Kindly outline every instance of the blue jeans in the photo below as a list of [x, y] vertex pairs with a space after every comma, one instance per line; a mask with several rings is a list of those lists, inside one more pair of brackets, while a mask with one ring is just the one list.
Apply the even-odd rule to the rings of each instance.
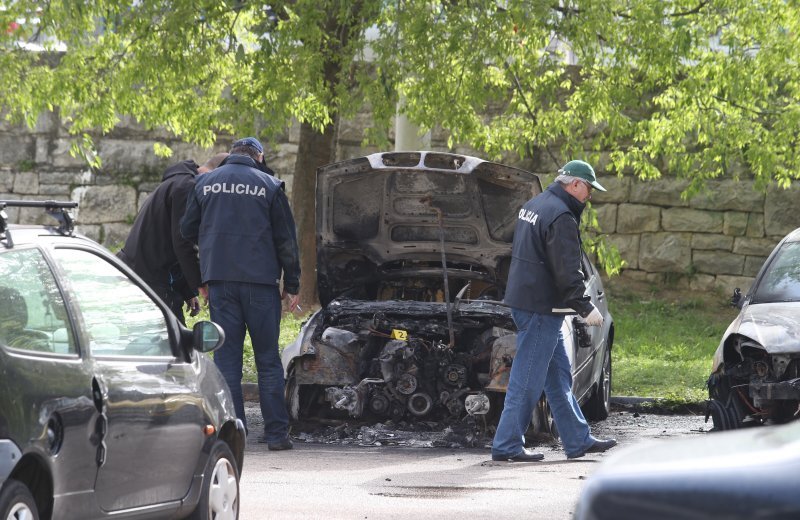
[[565, 451], [568, 456], [578, 454], [591, 446], [595, 440], [591, 435], [589, 427], [571, 390], [572, 382], [571, 367], [567, 355], [561, 330], [564, 316], [532, 313], [512, 308], [512, 313], [517, 329], [517, 349], [512, 365], [504, 407], [493, 442], [492, 454], [499, 456], [515, 456], [522, 452], [525, 444], [524, 434], [531, 422], [533, 412], [544, 390]]
[[284, 394], [285, 381], [278, 344], [281, 310], [281, 300], [278, 288], [271, 285], [225, 281], [208, 283], [211, 320], [221, 326], [225, 333], [225, 343], [214, 353], [214, 361], [230, 388], [237, 416], [246, 424], [242, 388], [243, 346], [246, 328], [250, 333], [258, 376], [260, 406], [265, 428], [265, 440], [271, 443], [281, 441], [287, 437], [289, 420], [286, 408]]

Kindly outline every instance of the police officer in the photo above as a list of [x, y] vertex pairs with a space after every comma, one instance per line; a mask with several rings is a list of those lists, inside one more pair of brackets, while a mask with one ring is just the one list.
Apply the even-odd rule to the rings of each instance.
[[192, 160], [185, 160], [167, 168], [159, 185], [147, 198], [136, 218], [123, 248], [116, 255], [136, 272], [158, 295], [171, 309], [184, 325], [183, 303], [187, 303], [194, 316], [199, 310], [198, 291], [201, 287], [199, 263], [194, 244], [181, 236], [180, 221], [184, 214], [188, 195], [194, 189], [196, 176], [213, 170], [227, 157], [228, 153], [218, 153], [200, 167]]
[[556, 179], [543, 193], [531, 199], [520, 209], [513, 239], [512, 258], [504, 301], [510, 306], [517, 329], [517, 350], [512, 365], [503, 411], [493, 440], [492, 459], [516, 462], [534, 462], [544, 458], [543, 454], [524, 449], [524, 434], [530, 423], [533, 411], [544, 390], [568, 459], [577, 458], [589, 453], [603, 452], [617, 444], [614, 439], [603, 440], [594, 438], [572, 391], [572, 376], [561, 330], [565, 313], [578, 313], [589, 326], [602, 326], [603, 316], [586, 295], [581, 262], [581, 245], [579, 226], [582, 213], [593, 189], [606, 191], [597, 181], [593, 168], [587, 162], [575, 160], [563, 165]]
[[[282, 298], [288, 298], [288, 308], [293, 311], [298, 303], [300, 268], [295, 226], [282, 181], [266, 173], [258, 166], [263, 160], [264, 149], [257, 139], [249, 137], [233, 142], [229, 157], [215, 171], [200, 178], [189, 197], [181, 228], [183, 236], [198, 243], [202, 280], [208, 285], [211, 319], [223, 328], [226, 340], [213, 359], [230, 387], [237, 415], [246, 424], [242, 391], [243, 343], [246, 329], [250, 333], [258, 376], [259, 397], [265, 430], [260, 442], [267, 442], [269, 450], [283, 450], [293, 448], [288, 433], [288, 417], [284, 397], [284, 377], [278, 346]], [[283, 295], [278, 291], [283, 277]]]

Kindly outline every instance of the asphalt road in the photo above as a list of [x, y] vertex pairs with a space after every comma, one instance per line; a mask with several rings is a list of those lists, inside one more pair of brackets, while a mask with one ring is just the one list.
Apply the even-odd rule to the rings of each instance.
[[[296, 439], [294, 451], [271, 452], [252, 435], [248, 440], [241, 486], [241, 520], [279, 519], [456, 519], [570, 519], [583, 485], [606, 455], [598, 454], [571, 461], [566, 459], [557, 442], [548, 441], [535, 448], [545, 453], [545, 461], [525, 464], [492, 461], [488, 447], [470, 448], [426, 448], [397, 446], [378, 441], [368, 445], [351, 443], [352, 439], [305, 442]], [[709, 427], [700, 416], [665, 416], [615, 410], [608, 420], [592, 425], [596, 436], [614, 436], [620, 441], [620, 448], [639, 442], [706, 434]], [[251, 431], [259, 426], [260, 416], [257, 408], [249, 406], [248, 414]]]

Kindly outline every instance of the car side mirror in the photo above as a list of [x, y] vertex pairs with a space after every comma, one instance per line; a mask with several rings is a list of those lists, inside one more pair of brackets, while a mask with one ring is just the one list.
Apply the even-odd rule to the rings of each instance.
[[742, 305], [743, 305], [742, 296], [740, 288], [735, 288], [732, 296], [730, 302], [731, 306], [736, 307], [741, 309]]
[[218, 348], [224, 343], [225, 335], [221, 327], [215, 323], [208, 321], [201, 321], [194, 324], [192, 329], [193, 339], [193, 348], [200, 352], [207, 353], [212, 352]]

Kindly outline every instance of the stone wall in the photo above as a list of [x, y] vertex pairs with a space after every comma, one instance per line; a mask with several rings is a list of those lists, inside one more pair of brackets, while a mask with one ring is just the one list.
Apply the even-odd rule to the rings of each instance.
[[594, 192], [593, 201], [601, 228], [618, 248], [627, 266], [622, 276], [655, 283], [671, 282], [696, 290], [720, 289], [725, 291], [737, 287], [746, 290], [766, 258], [783, 236], [800, 226], [800, 183], [796, 182], [787, 190], [771, 186], [765, 191], [755, 190], [751, 182], [727, 180], [709, 181], [704, 192], [687, 201], [679, 196], [689, 183], [681, 180], [666, 178], [653, 182], [639, 182], [628, 178], [602, 177], [598, 180], [609, 190], [605, 193]]
[[[83, 158], [70, 156], [71, 136], [53, 113], [39, 118], [34, 129], [10, 125], [0, 120], [0, 200], [73, 200], [80, 203], [75, 214], [78, 231], [112, 248], [119, 247], [124, 241], [137, 212], [148, 195], [159, 184], [164, 169], [171, 164], [190, 158], [201, 164], [213, 154], [228, 150], [233, 139], [229, 136], [221, 136], [213, 148], [207, 149], [185, 143], [162, 131], [146, 131], [130, 120], [124, 120], [110, 133], [94, 140], [103, 167], [95, 172], [89, 168]], [[281, 174], [293, 171], [296, 146], [287, 139], [269, 152], [268, 161]], [[51, 223], [55, 221], [38, 209], [8, 207], [6, 211], [12, 223]], [[174, 150], [171, 158], [157, 157], [154, 151], [154, 143], [165, 144]]]
[[[721, 289], [727, 292], [734, 287], [746, 288], [773, 247], [787, 233], [800, 225], [800, 181], [787, 190], [771, 186], [765, 192], [754, 190], [750, 181], [709, 181], [705, 192], [687, 201], [679, 196], [688, 183], [670, 177], [648, 183], [599, 172], [600, 182], [609, 189], [606, 193], [595, 192], [592, 199], [602, 230], [619, 249], [627, 265], [621, 276], [658, 285], [664, 283], [695, 290]], [[214, 153], [227, 150], [233, 138], [222, 135], [212, 149], [206, 150], [179, 141], [164, 132], [144, 130], [129, 120], [123, 121], [113, 132], [95, 141], [103, 166], [99, 171], [91, 171], [82, 159], [70, 156], [70, 136], [54, 115], [42, 116], [33, 130], [0, 122], [0, 199], [41, 199], [75, 200], [81, 204], [76, 214], [78, 231], [113, 248], [121, 245], [140, 206], [159, 181], [164, 167], [179, 160], [194, 158], [199, 164]], [[291, 180], [297, 148], [298, 129], [294, 127], [278, 143], [268, 147], [267, 160], [291, 190]], [[336, 159], [341, 160], [378, 151], [360, 147], [363, 130], [371, 119], [363, 114], [340, 125]], [[545, 186], [557, 167], [557, 160], [545, 155], [527, 160], [509, 157], [505, 162], [542, 175]], [[8, 208], [10, 222], [45, 223], [51, 218], [33, 209]], [[157, 142], [170, 146], [175, 151], [172, 159], [157, 158], [152, 145]], [[434, 132], [431, 149], [446, 150], [446, 135]], [[473, 149], [456, 148], [457, 153], [477, 154]]]

